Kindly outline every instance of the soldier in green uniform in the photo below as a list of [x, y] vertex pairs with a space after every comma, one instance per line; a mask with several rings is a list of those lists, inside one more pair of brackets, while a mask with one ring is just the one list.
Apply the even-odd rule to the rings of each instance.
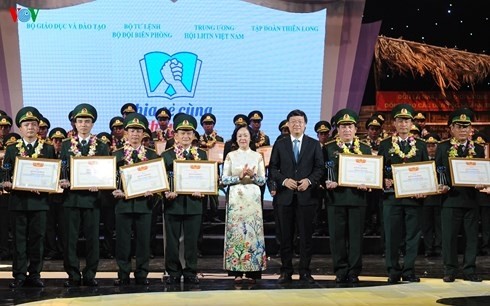
[[172, 116], [170, 111], [167, 107], [162, 107], [155, 112], [155, 117], [158, 122], [159, 126], [152, 134], [153, 140], [156, 141], [166, 141], [165, 149], [172, 147], [174, 143], [173, 136], [174, 138], [174, 130], [169, 126], [170, 120]]
[[[417, 256], [421, 230], [421, 214], [424, 195], [417, 194], [412, 198], [395, 198], [394, 193], [386, 193], [383, 202], [383, 214], [385, 234], [385, 259], [389, 283], [397, 283], [401, 280], [411, 282], [419, 282], [420, 278], [416, 276], [414, 268], [415, 262]], [[397, 164], [426, 161], [428, 160], [427, 150], [425, 142], [409, 135], [414, 111], [412, 106], [408, 104], [399, 104], [393, 108], [391, 113], [396, 133], [392, 136], [384, 139], [380, 144], [378, 154], [384, 157], [384, 184], [386, 189], [390, 189], [393, 184], [391, 165]], [[403, 267], [400, 262], [400, 244], [405, 244], [405, 252]]]
[[[15, 288], [26, 286], [39, 287], [44, 287], [44, 283], [39, 279], [43, 264], [44, 239], [46, 228], [46, 213], [49, 207], [47, 193], [41, 193], [35, 190], [28, 191], [12, 190], [10, 196], [9, 209], [13, 214], [13, 260], [12, 273], [15, 280], [8, 286]], [[27, 106], [20, 109], [16, 116], [15, 121], [22, 135], [22, 139], [10, 145], [6, 149], [4, 160], [4, 168], [11, 169], [13, 175], [16, 164], [16, 157], [33, 158], [55, 158], [53, 146], [38, 140], [39, 122], [41, 115], [36, 108]], [[9, 191], [12, 187], [12, 183], [6, 180], [2, 186]]]
[[[480, 206], [480, 213], [481, 235], [481, 242], [479, 250], [479, 255], [486, 256], [490, 254], [490, 199], [487, 193], [483, 191], [477, 194], [477, 200]], [[484, 148], [488, 142], [487, 136], [484, 133], [478, 132], [472, 136], [473, 141]]]
[[42, 117], [41, 119], [40, 117], [39, 127], [38, 138], [43, 141], [48, 142], [46, 143], [51, 144], [51, 140], [48, 136], [49, 130], [51, 125], [48, 119], [44, 117]]
[[[4, 191], [5, 190], [0, 190], [0, 260], [5, 260], [11, 258], [11, 248], [9, 244], [9, 228], [11, 223], [10, 221], [8, 207], [9, 197], [9, 193]], [[10, 132], [12, 125], [12, 120], [7, 114], [2, 114], [0, 117], [0, 150], [3, 152], [7, 146], [7, 143], [12, 135]], [[0, 179], [0, 183], [7, 179], [6, 178], [7, 174], [3, 167], [0, 172], [1, 176]], [[0, 154], [0, 163], [3, 164], [4, 152]], [[14, 142], [17, 141], [14, 137]], [[18, 137], [20, 138], [20, 134]]]
[[[150, 237], [152, 206], [153, 202], [148, 199], [153, 193], [147, 192], [142, 196], [126, 200], [123, 190], [120, 187], [112, 193], [117, 200], [115, 208], [116, 214], [116, 260], [119, 269], [118, 274], [118, 278], [113, 283], [118, 286], [130, 284], [131, 260], [131, 235], [133, 227], [135, 232], [135, 246], [136, 264], [134, 275], [136, 284], [141, 285], [148, 285], [149, 281], [147, 277], [149, 269], [150, 253]], [[119, 149], [112, 153], [117, 159], [117, 165], [118, 169], [122, 166], [130, 165], [149, 160], [159, 158], [154, 150], [144, 147], [141, 143], [144, 132], [148, 125], [147, 119], [142, 115], [138, 113], [127, 114], [124, 120], [124, 128], [127, 134], [127, 142]]]
[[369, 190], [364, 184], [354, 187], [344, 187], [338, 186], [339, 164], [339, 154], [371, 155], [371, 149], [356, 136], [358, 116], [355, 111], [348, 109], [342, 109], [335, 114], [335, 121], [338, 132], [336, 138], [325, 145], [326, 155], [327, 172], [325, 186], [327, 190], [331, 190], [332, 201], [327, 204], [329, 230], [334, 272], [336, 276], [336, 283], [359, 283], [358, 277], [362, 269], [362, 246], [366, 206], [365, 193]]
[[[422, 220], [422, 231], [424, 246], [425, 257], [437, 257], [441, 255], [442, 232], [441, 227], [441, 195], [430, 195], [425, 199], [423, 207]], [[424, 137], [428, 152], [429, 160], [435, 160], [436, 149], [441, 139], [436, 133], [429, 133]]]
[[137, 107], [135, 104], [131, 103], [126, 103], [121, 107], [120, 112], [124, 119], [128, 114], [129, 114], [137, 112]]
[[125, 131], [123, 126], [124, 118], [122, 117], [116, 116], [111, 119], [109, 125], [111, 132], [112, 138], [111, 136], [112, 141], [111, 148], [110, 146], [111, 152], [112, 152], [123, 147], [123, 146], [126, 141], [125, 137], [124, 139]]
[[[200, 135], [199, 143], [201, 148], [205, 149], [209, 149], [215, 146], [216, 142], [224, 143], [224, 139], [220, 136], [217, 133], [214, 129], [216, 122], [216, 116], [210, 113], [206, 113], [201, 116], [200, 123], [203, 128], [204, 133]], [[208, 220], [218, 223], [222, 222], [218, 216], [218, 205], [219, 207], [218, 194], [213, 196], [209, 196], [203, 200], [204, 204], [204, 211]], [[207, 205], [209, 199], [209, 211], [207, 211]]]
[[260, 131], [261, 125], [261, 123], [263, 119], [263, 113], [257, 110], [253, 110], [255, 111], [250, 112], [248, 116], [249, 122], [250, 122], [250, 126], [253, 132], [252, 138], [252, 142], [255, 144], [255, 148], [258, 148], [264, 146], [269, 146], [270, 144], [270, 139], [261, 129]]
[[[323, 185], [321, 184], [317, 186], [318, 198], [318, 204], [316, 209], [315, 220], [314, 218], [315, 230], [312, 236], [320, 236], [328, 234], [328, 230], [327, 207], [328, 197]], [[317, 134], [318, 141], [319, 141], [321, 146], [324, 160], [328, 159], [327, 158], [326, 144], [330, 139], [329, 134], [331, 127], [330, 123], [324, 120], [321, 120], [315, 124], [314, 129]]]
[[[66, 198], [64, 202], [65, 228], [64, 268], [68, 275], [68, 279], [64, 284], [65, 287], [81, 286], [83, 277], [83, 285], [88, 286], [97, 286], [98, 284], [95, 278], [99, 261], [99, 233], [100, 211], [98, 200], [99, 193], [96, 185], [87, 190], [68, 190]], [[60, 158], [64, 164], [70, 165], [70, 159], [74, 156], [109, 156], [109, 147], [104, 143], [91, 133], [91, 131], [97, 119], [97, 111], [92, 105], [83, 103], [76, 106], [73, 111], [73, 116], [77, 132], [76, 135], [64, 141], [62, 145]], [[80, 263], [77, 253], [77, 246], [80, 228], [86, 240], [86, 264], [82, 272], [80, 270]], [[70, 187], [69, 176], [69, 175], [60, 181], [62, 187], [66, 189]]]
[[[165, 283], [170, 285], [179, 283], [182, 275], [184, 278], [184, 283], [196, 284], [200, 283], [197, 277], [197, 255], [198, 251], [197, 247], [202, 215], [202, 200], [203, 196], [197, 191], [191, 195], [180, 195], [172, 191], [165, 193], [166, 200], [164, 204], [164, 212], [166, 240], [165, 268], [169, 275]], [[178, 141], [176, 145], [162, 153], [167, 171], [173, 172], [173, 160], [207, 160], [207, 156], [204, 150], [191, 146], [197, 124], [196, 118], [186, 114], [177, 114], [174, 119], [174, 127]], [[185, 267], [182, 267], [179, 257], [180, 242], [179, 242], [182, 232], [184, 237], [184, 253]]]
[[472, 158], [484, 158], [484, 150], [480, 145], [476, 145], [470, 136], [471, 125], [473, 117], [473, 111], [463, 108], [451, 112], [448, 122], [450, 129], [451, 138], [440, 143], [436, 152], [436, 166], [443, 172], [440, 178], [441, 190], [443, 194], [441, 215], [442, 231], [442, 247], [444, 270], [444, 282], [454, 282], [458, 270], [457, 243], [461, 227], [464, 229], [465, 244], [463, 268], [464, 279], [473, 282], [479, 282], [483, 280], [476, 273], [476, 259], [478, 248], [478, 235], [479, 207], [476, 195], [479, 189], [483, 189], [484, 185], [477, 185], [473, 187], [460, 187], [452, 186], [449, 164], [449, 157]]

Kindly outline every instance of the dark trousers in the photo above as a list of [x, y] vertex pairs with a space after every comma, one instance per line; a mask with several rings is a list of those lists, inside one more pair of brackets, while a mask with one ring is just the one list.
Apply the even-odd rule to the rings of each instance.
[[150, 253], [150, 241], [151, 219], [151, 213], [146, 214], [132, 213], [120, 213], [116, 215], [116, 260], [119, 269], [118, 274], [118, 279], [128, 279], [131, 271], [131, 236], [132, 228], [134, 228], [135, 234], [135, 248], [136, 264], [134, 274], [135, 279], [144, 279], [147, 277], [149, 269]]
[[11, 253], [11, 247], [9, 243], [9, 231], [11, 224], [10, 212], [8, 209], [9, 194], [1, 194], [0, 197], [0, 258], [6, 258], [10, 257]]
[[422, 231], [425, 250], [425, 254], [436, 252], [440, 253], [442, 246], [441, 247], [442, 241], [441, 212], [441, 206], [424, 206], [422, 216], [423, 214], [422, 223]]
[[466, 243], [465, 246], [463, 264], [463, 273], [466, 275], [474, 274], [476, 267], [476, 259], [478, 244], [478, 229], [479, 207], [477, 206], [469, 208], [459, 208], [445, 207], [443, 206], [441, 211], [442, 231], [442, 246], [444, 270], [445, 275], [450, 275], [455, 276], [458, 268], [458, 254], [457, 249], [458, 235], [462, 225], [464, 230], [464, 235]]
[[14, 278], [24, 280], [27, 278], [33, 279], [40, 278], [40, 274], [43, 264], [44, 238], [46, 226], [46, 211], [13, 211], [13, 260], [12, 273]]
[[45, 255], [50, 257], [59, 256], [63, 254], [63, 233], [65, 228], [64, 225], [64, 209], [61, 203], [50, 203], [50, 206], [47, 212], [47, 223], [46, 227], [45, 248]]
[[64, 207], [65, 219], [65, 238], [64, 261], [64, 268], [70, 280], [80, 281], [82, 274], [80, 270], [80, 261], [77, 255], [77, 248], [80, 225], [83, 234], [86, 240], [85, 251], [86, 249], [86, 265], [83, 271], [83, 277], [87, 280], [95, 278], [99, 261], [99, 232], [100, 212], [99, 208], [88, 208]]
[[480, 208], [481, 230], [481, 237], [482, 241], [481, 246], [481, 250], [490, 253], [490, 206], [481, 206]]
[[157, 254], [159, 249], [163, 249], [163, 243], [162, 245], [158, 244], [160, 243], [157, 238], [158, 232], [163, 231], [162, 224], [159, 224], [159, 218], [162, 218], [162, 200], [154, 199], [156, 200], [150, 199], [150, 200], [153, 204], [151, 218], [150, 242], [150, 248], [151, 248], [150, 252], [155, 255]]
[[116, 200], [110, 192], [104, 191], [100, 193], [100, 221], [102, 224], [101, 233], [104, 238], [100, 245], [100, 252], [102, 257], [109, 257], [114, 254], [114, 246], [113, 235], [115, 228], [115, 204]]
[[[197, 275], [197, 245], [202, 215], [178, 215], [164, 214], [165, 222], [166, 247], [165, 250], [165, 267], [170, 276], [175, 277], [179, 277], [183, 275], [185, 277], [191, 277]], [[182, 267], [179, 256], [180, 243], [179, 240], [183, 232], [184, 239], [184, 255], [185, 267]]]
[[[418, 252], [418, 246], [421, 234], [421, 229], [420, 225], [422, 210], [421, 206], [411, 206], [384, 204], [384, 211], [383, 211], [386, 241], [385, 242], [385, 259], [387, 271], [389, 275], [395, 277], [402, 276], [408, 276], [414, 273], [414, 268], [415, 262]], [[405, 254], [403, 267], [399, 263], [400, 256], [400, 246], [405, 242]]]
[[330, 245], [332, 255], [334, 272], [337, 277], [342, 278], [348, 275], [355, 276], [359, 276], [362, 269], [362, 250], [363, 234], [366, 206], [339, 206], [329, 205], [328, 208], [329, 223]]
[[293, 253], [293, 243], [295, 232], [295, 222], [297, 222], [300, 239], [300, 252], [299, 273], [301, 274], [310, 273], [310, 264], [312, 256], [312, 236], [314, 227], [313, 222], [314, 220], [316, 205], [299, 205], [299, 204], [295, 195], [291, 204], [289, 205], [278, 204], [281, 230], [281, 260], [282, 264], [281, 269], [281, 273], [292, 275], [294, 271], [292, 263]]

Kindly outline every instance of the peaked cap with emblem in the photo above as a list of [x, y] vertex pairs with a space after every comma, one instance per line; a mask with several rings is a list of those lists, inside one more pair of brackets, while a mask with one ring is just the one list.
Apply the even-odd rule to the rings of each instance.
[[353, 110], [346, 108], [338, 111], [335, 116], [334, 115], [336, 125], [338, 126], [342, 124], [355, 124], [357, 123], [359, 118], [357, 113]]
[[97, 133], [97, 138], [106, 144], [111, 144], [112, 142], [112, 135], [110, 133], [106, 132], [102, 132], [98, 134]]
[[12, 126], [12, 118], [7, 115], [0, 115], [0, 126]]
[[282, 131], [283, 128], [288, 128], [289, 130], [288, 124], [288, 120], [284, 119], [285, 120], [282, 120], [278, 126], [279, 131]]
[[40, 118], [39, 126], [42, 127], [47, 127], [47, 129], [50, 129], [50, 122], [47, 118], [43, 117]]
[[321, 120], [315, 124], [314, 129], [317, 133], [323, 132], [327, 132], [331, 130], [331, 127], [330, 123], [324, 120]]
[[143, 115], [139, 113], [129, 113], [124, 120], [124, 129], [134, 128], [146, 130], [148, 127], [148, 122], [147, 118]]
[[452, 124], [457, 123], [464, 126], [470, 125], [472, 123], [474, 114], [472, 113], [474, 112], [467, 108], [461, 108], [452, 112], [449, 116], [448, 125]]
[[249, 121], [254, 120], [258, 121], [262, 121], [263, 120], [263, 116], [262, 112], [258, 111], [259, 110], [255, 110], [251, 112], [250, 112], [248, 116]]
[[381, 127], [383, 125], [383, 121], [377, 116], [371, 116], [366, 122], [365, 127], [367, 130], [370, 126]]
[[399, 118], [412, 119], [413, 119], [414, 114], [415, 112], [413, 108], [410, 104], [397, 104], [392, 110], [391, 114], [393, 119]]
[[158, 121], [158, 118], [166, 118], [170, 119], [172, 117], [171, 113], [168, 108], [164, 107], [158, 109], [155, 114], [155, 117]]
[[182, 130], [196, 130], [197, 125], [197, 121], [194, 117], [184, 113], [180, 113], [175, 116], [173, 123], [173, 127], [175, 131]]
[[429, 133], [423, 137], [425, 140], [425, 142], [431, 144], [436, 143], [436, 144], [440, 142], [441, 139], [439, 135], [435, 133]]
[[122, 127], [124, 124], [124, 118], [119, 116], [116, 116], [111, 119], [109, 124], [109, 128], [112, 130], [113, 127]]
[[12, 132], [12, 133], [7, 134], [4, 138], [4, 144], [7, 146], [12, 144], [16, 142], [20, 139], [23, 138], [17, 133]]
[[123, 105], [120, 110], [121, 115], [128, 115], [126, 114], [137, 112], [137, 108], [135, 104], [131, 103], [127, 103]]
[[200, 121], [201, 126], [204, 124], [202, 123], [210, 122], [215, 124], [216, 123], [216, 119], [215, 115], [214, 115], [210, 113], [206, 113], [202, 115]]
[[39, 122], [41, 117], [41, 115], [37, 109], [34, 107], [28, 106], [20, 109], [17, 114], [15, 120], [17, 127], [20, 127], [22, 122], [27, 121], [35, 121]]
[[422, 112], [416, 112], [416, 113], [413, 118], [415, 120], [425, 121], [426, 119], [426, 117], [424, 113]]
[[60, 127], [55, 127], [57, 128], [53, 128], [49, 133], [48, 137], [52, 139], [54, 138], [59, 139], [63, 139], [67, 138], [67, 134], [66, 130]]
[[82, 118], [92, 118], [92, 122], [95, 123], [97, 119], [97, 112], [95, 108], [91, 105], [87, 103], [83, 103], [76, 106], [73, 111], [73, 119]]
[[249, 120], [247, 116], [243, 114], [237, 114], [233, 119], [235, 126], [245, 126], [249, 124]]

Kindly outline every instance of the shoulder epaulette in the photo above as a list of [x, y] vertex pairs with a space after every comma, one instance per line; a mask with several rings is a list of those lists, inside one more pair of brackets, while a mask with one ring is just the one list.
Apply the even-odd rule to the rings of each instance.
[[174, 146], [171, 147], [163, 151], [162, 153], [165, 153], [166, 152], [174, 149]]
[[156, 154], [156, 150], [148, 147], [145, 147], [146, 150], [155, 152]]
[[71, 140], [71, 137], [70, 137], [63, 139], [62, 142], [68, 141]]
[[122, 148], [118, 148], [112, 151], [112, 153], [114, 153], [120, 150], [124, 149], [124, 147], [120, 147]]
[[332, 139], [332, 140], [326, 142], [324, 145], [325, 146], [331, 143], [336, 142], [336, 139]]

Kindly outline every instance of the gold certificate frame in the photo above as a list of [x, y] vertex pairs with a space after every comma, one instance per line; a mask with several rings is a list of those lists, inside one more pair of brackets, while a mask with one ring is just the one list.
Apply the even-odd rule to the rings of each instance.
[[179, 160], [174, 160], [173, 166], [174, 170], [174, 176], [173, 180], [174, 186], [174, 191], [178, 194], [192, 194], [196, 192], [206, 195], [218, 195], [218, 171], [217, 162], [211, 161], [201, 161]]
[[339, 155], [339, 167], [338, 182], [339, 186], [348, 187], [357, 187], [361, 185], [364, 185], [369, 188], [379, 189], [383, 189], [383, 156], [343, 154], [343, 153]]
[[401, 164], [392, 164], [393, 180], [395, 195], [396, 198], [401, 198], [414, 197], [419, 194], [428, 195], [432, 195], [439, 194], [438, 189], [438, 183], [436, 173], [435, 161], [427, 161], [425, 162], [417, 162]]
[[87, 190], [94, 187], [103, 190], [112, 190], [116, 189], [116, 156], [84, 156], [76, 157], [72, 156], [70, 160], [70, 189], [75, 190]]
[[159, 158], [157, 159], [141, 162], [134, 164], [120, 167], [122, 184], [126, 199], [130, 199], [142, 196], [147, 192], [155, 193], [169, 190], [169, 184], [163, 158]]
[[223, 163], [224, 145], [224, 143], [222, 142], [215, 142], [214, 146], [213, 147], [208, 149], [207, 151], [207, 155], [208, 161], [218, 162], [219, 163]]
[[481, 158], [449, 158], [449, 165], [451, 177], [452, 185], [454, 186], [469, 187], [473, 187], [476, 185], [480, 185], [482, 184], [486, 186], [490, 185], [490, 160]]
[[269, 166], [272, 150], [272, 146], [264, 146], [256, 149], [256, 152], [261, 153], [263, 157], [264, 162], [264, 166], [267, 167]]
[[42, 192], [54, 192], [58, 189], [61, 166], [61, 160], [52, 159], [36, 158], [34, 159], [30, 158], [16, 157], [15, 168], [14, 168], [12, 188], [15, 190], [34, 190]]

